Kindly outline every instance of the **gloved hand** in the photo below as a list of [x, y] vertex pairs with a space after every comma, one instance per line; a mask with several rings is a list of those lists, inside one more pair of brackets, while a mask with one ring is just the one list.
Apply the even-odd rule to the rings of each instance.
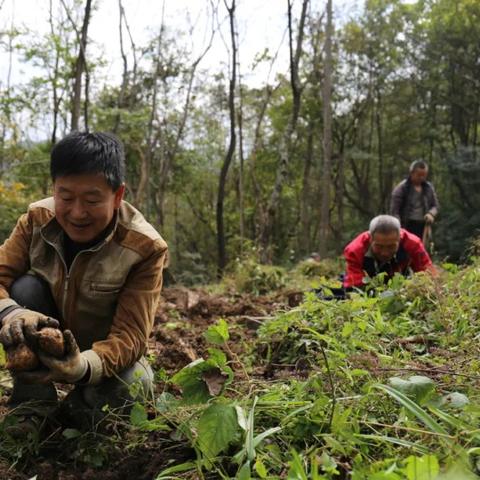
[[87, 360], [80, 351], [74, 336], [70, 330], [65, 330], [63, 333], [65, 345], [65, 354], [61, 359], [44, 353], [40, 348], [38, 351], [38, 355], [41, 361], [49, 370], [47, 380], [65, 383], [74, 383], [82, 379], [88, 371], [89, 365]]
[[433, 215], [431, 213], [427, 213], [424, 215], [424, 219], [427, 224], [431, 224], [433, 223], [435, 219]]
[[8, 313], [2, 320], [2, 327], [0, 331], [0, 342], [6, 348], [26, 342], [26, 340], [32, 343], [36, 340], [35, 333], [45, 327], [59, 328], [59, 322], [38, 312], [21, 308], [17, 308]]

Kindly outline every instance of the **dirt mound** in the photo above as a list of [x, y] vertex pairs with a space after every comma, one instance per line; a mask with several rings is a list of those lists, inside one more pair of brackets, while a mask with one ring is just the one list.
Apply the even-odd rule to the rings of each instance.
[[203, 290], [194, 290], [180, 287], [165, 289], [162, 294], [163, 299], [159, 307], [154, 328], [154, 335], [150, 342], [150, 349], [155, 358], [154, 367], [158, 369], [162, 368], [171, 374], [200, 357], [204, 357], [208, 346], [203, 337], [203, 332], [220, 318], [225, 318], [233, 330], [237, 326], [241, 326], [243, 336], [254, 335], [256, 329], [272, 312], [285, 307], [284, 299], [274, 297], [246, 295], [229, 295], [211, 294]]

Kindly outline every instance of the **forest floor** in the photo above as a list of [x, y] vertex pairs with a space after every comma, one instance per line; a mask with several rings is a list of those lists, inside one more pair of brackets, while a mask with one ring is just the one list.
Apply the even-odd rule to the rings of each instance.
[[[288, 301], [299, 301], [292, 292], [284, 291], [276, 295], [263, 295], [243, 294], [239, 295], [211, 294], [204, 290], [172, 287], [164, 289], [149, 347], [154, 371], [161, 371], [165, 377], [169, 377], [190, 363], [206, 355], [208, 346], [202, 334], [220, 318], [226, 319], [235, 332], [232, 339], [235, 353], [242, 356], [243, 346], [256, 336], [256, 330], [263, 320], [280, 311], [288, 309]], [[95, 480], [101, 476], [103, 480], [153, 480], [166, 463], [191, 457], [195, 454], [188, 449], [170, 450], [168, 455], [158, 448], [159, 432], [152, 432], [141, 444], [136, 446], [126, 455], [124, 451], [118, 453], [117, 459], [110, 458], [108, 464], [101, 468], [91, 468], [64, 462], [56, 449], [53, 452], [48, 444], [39, 449], [36, 456], [22, 461], [23, 473], [12, 468], [8, 463], [0, 461], [0, 480]], [[6, 403], [11, 389], [11, 380], [5, 371], [0, 371], [0, 387], [3, 387], [3, 395], [0, 399], [0, 416], [6, 415], [7, 409]], [[168, 388], [161, 380], [156, 385], [156, 395], [160, 394]], [[240, 369], [234, 373], [238, 379], [244, 374]], [[57, 385], [61, 395], [65, 393], [61, 385]], [[55, 434], [48, 443], [56, 444]]]

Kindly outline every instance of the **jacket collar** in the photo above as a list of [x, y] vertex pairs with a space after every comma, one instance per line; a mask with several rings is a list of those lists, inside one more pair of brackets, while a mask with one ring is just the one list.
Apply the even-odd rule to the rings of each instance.
[[[63, 238], [65, 233], [54, 215], [51, 219], [40, 228], [41, 237], [48, 243], [54, 246], [57, 250], [62, 251], [63, 247]], [[107, 243], [111, 241], [117, 229], [119, 221], [119, 212], [117, 209], [114, 214], [115, 219], [112, 227], [106, 237], [88, 250], [97, 250]]]

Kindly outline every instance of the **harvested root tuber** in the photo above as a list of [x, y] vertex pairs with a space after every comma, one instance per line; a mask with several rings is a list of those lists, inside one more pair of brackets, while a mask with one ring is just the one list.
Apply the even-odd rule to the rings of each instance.
[[33, 370], [39, 366], [39, 360], [36, 354], [25, 344], [20, 344], [7, 350], [7, 359], [6, 368], [10, 370], [17, 371], [28, 371]]
[[59, 329], [46, 327], [38, 332], [38, 343], [39, 347], [42, 351], [55, 357], [59, 358], [63, 357], [65, 349], [64, 342], [63, 334]]

